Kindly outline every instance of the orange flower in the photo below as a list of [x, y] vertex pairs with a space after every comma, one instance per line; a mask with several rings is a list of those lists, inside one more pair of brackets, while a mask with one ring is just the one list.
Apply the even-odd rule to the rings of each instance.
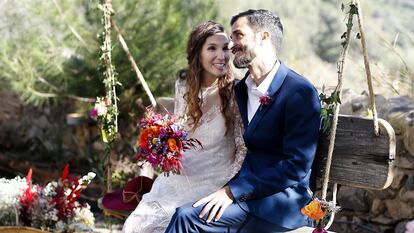
[[156, 125], [155, 126], [151, 126], [150, 128], [153, 134], [155, 135], [159, 135], [159, 132], [160, 126]]
[[171, 138], [169, 139], [168, 140], [168, 146], [170, 151], [178, 151], [179, 149], [179, 147], [177, 145], [177, 141], [175, 139]]
[[312, 200], [308, 205], [301, 209], [301, 213], [315, 220], [319, 220], [323, 218], [325, 216], [325, 212], [322, 210], [320, 202], [316, 201], [317, 200]]

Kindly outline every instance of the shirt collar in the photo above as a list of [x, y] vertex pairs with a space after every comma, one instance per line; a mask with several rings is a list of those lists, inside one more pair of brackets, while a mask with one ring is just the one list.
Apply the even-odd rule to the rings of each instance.
[[264, 95], [265, 95], [269, 88], [280, 66], [280, 62], [277, 60], [274, 66], [271, 71], [270, 71], [266, 77], [258, 87], [251, 77], [250, 73], [248, 77], [247, 77], [245, 82], [247, 87], [250, 89], [256, 89], [261, 93]]

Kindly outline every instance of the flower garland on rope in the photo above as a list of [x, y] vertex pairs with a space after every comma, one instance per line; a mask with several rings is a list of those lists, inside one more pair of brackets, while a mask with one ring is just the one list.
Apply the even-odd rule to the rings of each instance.
[[98, 121], [101, 129], [102, 139], [106, 145], [105, 150], [104, 164], [106, 172], [107, 191], [111, 191], [111, 178], [112, 174], [111, 167], [111, 159], [112, 145], [118, 137], [118, 117], [119, 113], [117, 104], [118, 98], [116, 94], [116, 86], [121, 85], [117, 80], [115, 68], [112, 63], [111, 54], [112, 49], [111, 34], [111, 17], [114, 13], [112, 6], [111, 0], [100, 0], [99, 8], [103, 11], [103, 17], [102, 19], [104, 30], [98, 37], [102, 40], [102, 44], [100, 48], [100, 60], [105, 68], [103, 72], [104, 78], [103, 82], [106, 92], [106, 97], [98, 97], [96, 101], [95, 106], [90, 112], [90, 116]]

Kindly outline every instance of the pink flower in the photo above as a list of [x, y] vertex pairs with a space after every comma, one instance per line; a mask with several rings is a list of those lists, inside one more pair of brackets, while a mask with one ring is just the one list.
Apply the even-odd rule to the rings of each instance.
[[94, 108], [90, 110], [89, 115], [92, 119], [97, 120], [98, 114], [98, 110], [95, 108]]
[[262, 96], [260, 96], [259, 101], [261, 105], [262, 106], [266, 106], [270, 104], [272, 100], [272, 98], [266, 94]]

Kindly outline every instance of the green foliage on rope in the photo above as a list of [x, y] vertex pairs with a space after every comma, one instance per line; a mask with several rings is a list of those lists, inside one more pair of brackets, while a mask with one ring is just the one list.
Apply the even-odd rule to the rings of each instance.
[[[321, 116], [323, 121], [322, 124], [322, 132], [325, 134], [329, 133], [328, 130], [331, 125], [331, 117], [334, 115], [335, 107], [341, 104], [340, 96], [339, 83], [338, 81], [338, 85], [330, 95], [325, 94], [325, 87], [322, 88], [322, 92], [319, 96], [322, 103]], [[352, 30], [353, 24], [351, 20], [346, 23], [347, 29], [341, 36], [342, 41], [341, 44], [342, 49], [345, 50], [345, 48], [349, 43], [350, 37], [349, 32]], [[358, 9], [356, 5], [350, 2], [349, 6], [349, 10], [346, 14], [348, 19], [352, 15], [358, 15]], [[338, 73], [338, 77], [342, 77], [343, 73], [343, 53], [341, 56], [342, 58], [337, 64]], [[343, 3], [341, 6], [342, 11], [345, 11], [346, 7]], [[359, 38], [359, 34], [357, 34], [356, 38]]]

